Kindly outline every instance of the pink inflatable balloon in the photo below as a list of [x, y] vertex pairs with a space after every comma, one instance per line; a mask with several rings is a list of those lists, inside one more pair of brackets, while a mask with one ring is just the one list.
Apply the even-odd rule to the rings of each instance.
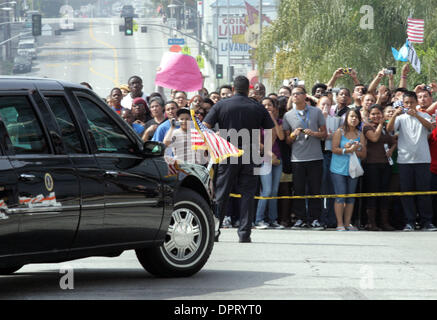
[[166, 52], [162, 58], [159, 70], [156, 75], [155, 82], [156, 85], [168, 88], [189, 92], [194, 92], [200, 90], [203, 85], [202, 75], [198, 66], [197, 62], [193, 57], [179, 53], [170, 52]]

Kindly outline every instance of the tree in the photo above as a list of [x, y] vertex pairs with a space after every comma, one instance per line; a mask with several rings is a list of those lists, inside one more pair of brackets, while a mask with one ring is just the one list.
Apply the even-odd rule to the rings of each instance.
[[[369, 0], [365, 2], [369, 7], [363, 8], [364, 2], [359, 0], [331, 0], [327, 1], [305, 0], [282, 0], [278, 10], [278, 16], [272, 25], [263, 29], [262, 39], [257, 54], [257, 61], [262, 73], [271, 65], [273, 75], [270, 80], [276, 88], [284, 78], [297, 77], [306, 80], [307, 86], [319, 81], [327, 82], [336, 68], [349, 67], [356, 69], [361, 82], [369, 83], [381, 68], [392, 66], [402, 67], [403, 63], [397, 63], [392, 56], [391, 47], [400, 48], [405, 42], [408, 16], [425, 19], [425, 44], [415, 46], [423, 65], [424, 74], [418, 75], [411, 72], [414, 81], [425, 82], [437, 77], [437, 15], [436, 10], [437, 0]], [[351, 85], [350, 79], [345, 78], [339, 81], [339, 85]], [[368, 29], [372, 15], [373, 9], [373, 28]], [[395, 77], [396, 83], [399, 83], [399, 73]]]

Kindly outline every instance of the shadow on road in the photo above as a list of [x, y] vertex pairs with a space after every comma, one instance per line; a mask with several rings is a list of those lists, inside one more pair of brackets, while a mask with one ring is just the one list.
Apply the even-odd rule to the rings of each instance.
[[129, 299], [133, 300], [174, 299], [208, 299], [208, 295], [212, 295], [211, 299], [230, 299], [229, 292], [237, 290], [245, 290], [262, 286], [267, 282], [295, 275], [291, 273], [283, 273], [222, 270], [204, 270], [189, 278], [178, 278], [168, 279], [156, 278], [141, 269], [92, 269], [78, 268], [73, 270], [73, 289], [61, 289], [60, 283], [65, 284], [66, 273], [61, 273], [57, 270], [47, 270], [39, 272], [19, 272], [10, 276], [0, 276], [0, 299], [9, 299], [16, 300], [27, 299], [74, 300], [79, 299], [83, 300], [92, 299], [104, 300], [109, 299]]

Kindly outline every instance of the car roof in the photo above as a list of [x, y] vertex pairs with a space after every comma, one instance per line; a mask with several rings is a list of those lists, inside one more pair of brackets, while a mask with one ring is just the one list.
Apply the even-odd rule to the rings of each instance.
[[32, 38], [26, 38], [19, 40], [19, 43], [30, 43], [34, 44], [35, 42], [36, 41]]
[[90, 90], [83, 86], [78, 83], [74, 83], [61, 80], [53, 79], [49, 78], [18, 76], [0, 76], [0, 91], [17, 90], [32, 90], [36, 88], [43, 90], [63, 91], [65, 87], [86, 90]]
[[29, 60], [31, 59], [28, 55], [18, 54], [20, 55], [16, 55], [14, 58], [14, 60], [17, 59], [25, 59]]

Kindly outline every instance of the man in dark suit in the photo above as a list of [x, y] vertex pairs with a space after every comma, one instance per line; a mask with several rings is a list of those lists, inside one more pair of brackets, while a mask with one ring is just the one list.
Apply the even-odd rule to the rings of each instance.
[[[254, 197], [257, 190], [258, 176], [254, 174], [255, 164], [252, 156], [255, 152], [259, 152], [259, 140], [244, 145], [239, 140], [237, 148], [244, 150], [245, 155], [252, 155], [249, 157], [240, 157], [234, 165], [229, 159], [218, 165], [215, 190], [217, 210], [216, 213], [221, 225], [227, 209], [227, 205], [234, 182], [238, 181], [237, 189], [242, 196], [240, 210], [240, 224], [238, 232], [240, 242], [252, 242], [250, 237], [254, 212]], [[267, 110], [258, 102], [248, 98], [249, 88], [249, 80], [243, 76], [237, 76], [234, 81], [234, 95], [229, 98], [221, 100], [215, 104], [206, 117], [203, 122], [205, 126], [212, 128], [217, 124], [221, 131], [234, 129], [238, 132], [242, 130], [248, 131], [252, 138], [252, 130], [261, 128], [268, 129], [274, 128], [274, 124]], [[216, 236], [217, 242], [220, 230]]]

